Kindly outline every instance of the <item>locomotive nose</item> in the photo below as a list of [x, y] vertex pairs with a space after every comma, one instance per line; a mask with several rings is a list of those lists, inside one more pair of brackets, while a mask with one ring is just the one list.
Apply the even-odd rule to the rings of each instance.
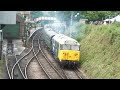
[[79, 55], [77, 54], [79, 53], [75, 53], [75, 56]]
[[72, 53], [68, 53], [70, 59], [72, 57]]
[[68, 52], [63, 52], [63, 54], [66, 60], [70, 60], [72, 57], [72, 53]]
[[78, 60], [79, 56], [78, 52], [76, 52], [68, 51], [69, 52], [66, 51], [62, 53], [64, 54], [62, 55], [65, 61], [66, 60]]

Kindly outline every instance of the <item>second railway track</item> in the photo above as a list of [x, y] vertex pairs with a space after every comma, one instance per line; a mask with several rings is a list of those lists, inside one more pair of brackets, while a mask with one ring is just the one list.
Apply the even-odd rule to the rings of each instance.
[[[33, 49], [33, 47], [28, 51], [29, 52], [24, 55], [18, 60], [16, 62], [13, 66], [11, 73], [12, 76], [14, 76], [14, 71], [16, 67], [17, 64], [20, 64], [20, 67], [23, 73], [24, 77], [24, 79], [27, 79], [27, 77], [25, 73], [26, 71], [25, 70], [26, 64], [28, 67], [27, 62], [28, 64], [29, 60], [31, 60], [35, 57], [32, 51]], [[35, 34], [34, 38], [36, 36]], [[32, 41], [33, 41], [33, 40], [32, 39]], [[13, 77], [12, 78], [13, 80]]]
[[[10, 44], [8, 40], [7, 49], [7, 55], [5, 57], [6, 63], [6, 67], [9, 80], [10, 79], [14, 78], [13, 77], [12, 73], [11, 75], [12, 69], [13, 64], [14, 65], [17, 60], [17, 58], [14, 52], [13, 51], [14, 45], [13, 47], [12, 40], [9, 41], [11, 41]], [[18, 63], [15, 69], [14, 75], [15, 79], [19, 79], [24, 78], [23, 72], [22, 72], [20, 67]]]

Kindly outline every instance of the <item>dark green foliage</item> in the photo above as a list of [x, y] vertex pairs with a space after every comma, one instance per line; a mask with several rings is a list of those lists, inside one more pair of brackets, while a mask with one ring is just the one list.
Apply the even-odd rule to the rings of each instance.
[[85, 16], [84, 17], [88, 19], [89, 20], [95, 21], [96, 20], [103, 20], [107, 18], [111, 18], [117, 16], [119, 13], [120, 15], [120, 11], [82, 11], [81, 14]]

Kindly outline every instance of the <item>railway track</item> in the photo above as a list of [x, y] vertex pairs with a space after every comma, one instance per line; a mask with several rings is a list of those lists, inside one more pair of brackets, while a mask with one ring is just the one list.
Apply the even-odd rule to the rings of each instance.
[[84, 75], [83, 74], [81, 71], [81, 69], [80, 71], [78, 67], [76, 70], [76, 71], [80, 78], [81, 79], [86, 79], [88, 78]]
[[67, 79], [87, 79], [86, 76], [82, 75], [84, 74], [78, 69], [80, 68], [76, 68], [74, 69], [63, 69], [63, 71], [66, 75]]
[[[39, 67], [40, 70], [41, 68], [42, 72], [43, 73], [44, 73], [45, 78], [48, 79], [71, 79], [71, 77], [69, 77], [69, 75], [65, 72], [67, 71], [63, 69], [59, 70], [61, 69], [58, 70], [55, 66], [48, 58], [46, 54], [43, 49], [44, 44], [42, 44], [42, 41], [44, 41], [40, 39], [42, 34], [40, 33], [38, 33], [33, 37], [32, 42], [32, 46], [28, 52], [20, 58], [18, 60], [17, 57], [14, 53], [13, 55], [15, 59], [14, 58], [14, 62], [15, 63], [11, 64], [12, 68], [11, 71], [8, 64], [9, 63], [8, 61], [10, 60], [5, 59], [6, 61], [6, 66], [8, 75], [10, 79], [29, 79], [32, 77], [29, 77], [29, 71], [30, 73], [29, 68], [31, 67], [31, 63], [33, 62], [38, 63]], [[83, 79], [80, 74], [80, 71], [76, 70], [72, 72], [75, 72], [77, 77], [79, 78], [77, 79]], [[61, 72], [62, 70], [62, 74]], [[40, 71], [39, 73], [41, 73]]]
[[[34, 40], [36, 35], [35, 35], [32, 41], [32, 47], [29, 52], [18, 60], [16, 60], [16, 62], [13, 66], [11, 73], [11, 79], [14, 79], [15, 75], [14, 76], [15, 72], [14, 74], [17, 65], [18, 65], [19, 63], [20, 65], [19, 64], [19, 69], [20, 67], [22, 72], [24, 72], [22, 74], [24, 77], [24, 79], [29, 79], [27, 72], [29, 66], [33, 59], [36, 59], [38, 63], [44, 72], [46, 76], [50, 79], [53, 79], [52, 75], [53, 76], [54, 76], [52, 72], [50, 76], [50, 72], [48, 72], [48, 68], [45, 67], [47, 66], [44, 66], [42, 62], [40, 62], [41, 57], [39, 60], [38, 57], [39, 59], [38, 55], [39, 57], [41, 53], [41, 56], [44, 56], [41, 58], [44, 58], [44, 60], [48, 60], [47, 63], [49, 63], [49, 65], [51, 65], [50, 67], [51, 68], [53, 68], [53, 69], [59, 77], [59, 78], [63, 78], [61, 79], [65, 78], [61, 75], [60, 75], [59, 71], [57, 71], [54, 67], [54, 65], [53, 67], [50, 63], [48, 59], [43, 52], [42, 53], [40, 46], [38, 45], [40, 44], [35, 44], [36, 41], [39, 43], [40, 43], [39, 40], [35, 40]], [[28, 58], [28, 54], [29, 56], [31, 53], [32, 57], [29, 57], [29, 60], [26, 60], [27, 61], [25, 65], [23, 66], [25, 67], [21, 66], [20, 62], [24, 60], [24, 62], [26, 57], [27, 58]]]
[[[15, 73], [11, 74], [11, 79], [25, 79], [24, 73], [23, 72], [21, 68], [19, 62], [15, 68], [14, 67], [14, 72]], [[15, 59], [15, 62], [17, 62], [17, 57], [18, 56], [14, 55]], [[20, 72], [20, 73], [19, 74], [19, 72]]]
[[[19, 63], [19, 68], [20, 66], [22, 73], [23, 71], [24, 79], [26, 79], [26, 77], [24, 73], [24, 67], [28, 61], [29, 58], [32, 58], [30, 57], [27, 59], [25, 58], [29, 55], [31, 55], [30, 54], [32, 50], [32, 47], [27, 54], [20, 58], [21, 59], [16, 60], [16, 63], [13, 65], [11, 73], [12, 77], [13, 80], [14, 78], [14, 73], [17, 66]], [[21, 62], [22, 62], [22, 63], [21, 64]]]
[[[12, 76], [10, 72], [12, 71], [12, 67], [17, 60], [17, 58], [13, 51], [13, 46], [12, 42], [10, 43], [8, 43], [7, 46], [7, 56], [6, 54], [5, 58], [6, 63], [5, 61], [6, 65], [6, 66], [8, 77], [8, 79], [12, 79], [13, 76]], [[23, 72], [22, 72], [20, 67], [18, 63], [15, 70], [15, 78], [18, 79], [20, 78], [24, 78]]]
[[[29, 65], [26, 63], [28, 63], [30, 59], [30, 61], [35, 57], [33, 53], [32, 54], [33, 47], [32, 47], [27, 54], [26, 54], [18, 60], [16, 62], [13, 66], [11, 73], [12, 77], [13, 80], [14, 78], [14, 71], [16, 67], [16, 65], [20, 63], [19, 68], [20, 66], [22, 73], [23, 71], [24, 79], [28, 79], [25, 73], [26, 71], [25, 72], [25, 67], [27, 67]], [[35, 37], [37, 34], [34, 36]], [[33, 41], [33, 40], [32, 39], [32, 41]], [[26, 66], [26, 65], [27, 65], [27, 66]]]
[[[58, 61], [57, 63], [54, 56], [53, 58], [53, 56], [47, 48], [48, 47], [41, 47], [44, 48], [43, 51], [46, 55], [46, 57], [51, 58], [49, 59], [49, 63], [51, 63], [58, 71], [59, 69], [59, 71], [64, 78], [65, 79], [69, 79], [69, 78], [66, 73], [64, 69], [60, 68]], [[47, 45], [43, 42], [44, 45], [41, 46], [45, 46]]]
[[7, 56], [5, 54], [5, 63], [8, 76], [9, 79], [11, 79], [11, 76], [9, 68]]
[[[39, 39], [40, 37], [36, 40], [34, 42], [37, 42], [37, 46], [36, 43], [34, 46], [33, 42], [33, 41], [35, 37], [33, 37], [32, 44], [32, 49], [33, 47], [32, 51], [34, 55], [29, 61], [26, 65], [25, 68], [25, 75], [27, 80], [28, 78], [28, 76], [27, 71], [28, 67], [30, 64], [33, 58], [35, 58], [42, 69], [45, 73], [48, 78], [50, 78], [48, 74], [46, 72], [41, 64], [38, 59], [36, 55], [39, 54]], [[36, 53], [34, 48], [37, 48], [37, 52]]]
[[76, 70], [74, 70], [74, 71], [78, 77], [78, 79], [83, 79], [83, 78], [80, 73], [78, 69]]
[[[41, 52], [40, 54], [36, 55], [36, 58], [39, 64], [42, 68], [48, 77], [50, 79], [54, 79], [58, 78], [59, 79], [64, 79], [64, 77], [54, 66], [47, 57], [45, 53], [43, 51], [41, 46], [42, 46], [40, 42], [43, 42], [39, 40], [38, 41], [39, 45], [38, 43], [39, 47], [38, 45], [39, 49], [40, 53]], [[36, 51], [37, 50], [34, 50], [34, 54]], [[57, 78], [55, 78], [55, 77], [56, 77]]]

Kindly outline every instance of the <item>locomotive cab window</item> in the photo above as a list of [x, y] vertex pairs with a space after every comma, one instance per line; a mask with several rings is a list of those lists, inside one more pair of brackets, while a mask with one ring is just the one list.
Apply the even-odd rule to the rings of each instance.
[[65, 44], [61, 45], [61, 50], [70, 50], [70, 45], [66, 45]]
[[69, 45], [63, 44], [65, 45], [60, 45], [60, 49], [63, 50], [78, 50], [79, 51], [80, 50], [80, 46], [73, 45]]
[[71, 46], [71, 50], [79, 50], [81, 48], [78, 46]]

